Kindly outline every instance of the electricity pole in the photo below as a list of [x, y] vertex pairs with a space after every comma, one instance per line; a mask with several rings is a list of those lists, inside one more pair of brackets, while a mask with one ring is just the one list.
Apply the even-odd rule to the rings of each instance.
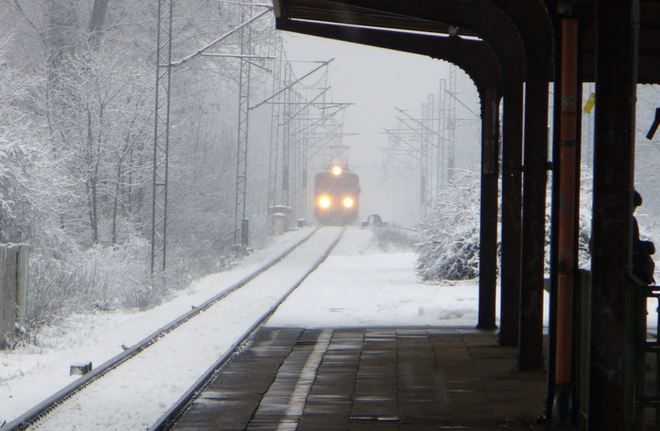
[[[249, 228], [246, 216], [247, 186], [247, 170], [249, 123], [250, 69], [251, 64], [249, 58], [240, 58], [239, 81], [238, 137], [237, 142], [236, 176], [235, 191], [234, 232], [234, 243], [242, 249], [247, 248], [249, 241]], [[252, 33], [251, 26], [241, 28], [240, 35], [240, 56], [251, 56]], [[248, 5], [241, 5], [241, 22], [245, 22], [252, 12], [251, 0], [246, 0]]]
[[[240, 57], [241, 61], [248, 60], [251, 56], [244, 55], [208, 53], [208, 50], [218, 45], [237, 32], [249, 27], [251, 23], [272, 12], [272, 7], [268, 5], [260, 5], [264, 10], [246, 20], [242, 21], [239, 25], [192, 53], [176, 61], [172, 61], [173, 13], [173, 0], [158, 0], [158, 12], [156, 55], [156, 87], [154, 117], [154, 141], [152, 195], [151, 259], [150, 268], [152, 275], [159, 264], [161, 272], [166, 269], [168, 188], [169, 146], [171, 86], [171, 76], [172, 68], [186, 63], [201, 56], [216, 57]], [[245, 126], [247, 131], [247, 117], [245, 117]], [[246, 75], [249, 76], [249, 68]]]
[[170, 90], [171, 76], [173, 5], [173, 0], [158, 0], [158, 16], [156, 62], [156, 84], [154, 126], [154, 141], [152, 195], [152, 219], [150, 272], [154, 274], [154, 270], [159, 264], [162, 271], [166, 269], [168, 176], [169, 150], [170, 102]]
[[447, 120], [446, 125], [448, 134], [447, 141], [447, 182], [450, 183], [453, 179], [455, 172], [455, 150], [456, 128], [456, 66], [450, 66], [449, 87], [448, 93], [450, 97], [445, 99], [447, 103], [446, 116]]
[[[280, 149], [280, 136], [281, 128], [279, 124], [281, 120], [281, 106], [278, 102], [282, 99], [279, 94], [274, 100], [275, 104], [271, 105], [271, 129], [269, 145], [268, 191], [268, 207], [269, 209], [275, 206], [277, 202], [277, 188], [278, 168]], [[274, 94], [282, 85], [283, 50], [283, 45], [281, 39], [277, 38], [274, 49], [274, 56], [277, 60], [273, 68], [272, 83], [272, 90]]]

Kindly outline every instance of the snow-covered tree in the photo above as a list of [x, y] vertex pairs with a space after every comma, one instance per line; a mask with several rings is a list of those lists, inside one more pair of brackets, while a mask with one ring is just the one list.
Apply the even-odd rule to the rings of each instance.
[[63, 60], [67, 65], [67, 74], [59, 78], [58, 88], [50, 94], [57, 99], [57, 109], [50, 115], [54, 141], [60, 150], [61, 161], [68, 169], [70, 175], [79, 188], [76, 193], [79, 197], [78, 203], [70, 208], [66, 218], [79, 223], [74, 229], [88, 232], [86, 243], [117, 242], [117, 220], [121, 195], [126, 195], [126, 172], [145, 179], [150, 165], [144, 152], [149, 141], [151, 121], [151, 89], [145, 67], [125, 59], [123, 53], [115, 48], [79, 47], [75, 53], [67, 55]]
[[478, 274], [479, 252], [479, 194], [474, 191], [479, 189], [479, 175], [472, 172], [464, 171], [457, 174], [455, 179], [434, 199], [435, 204], [425, 222], [420, 226], [426, 241], [420, 244], [418, 252], [417, 270], [422, 280], [438, 280], [443, 279], [458, 280], [475, 278]]
[[[151, 210], [156, 12], [155, 3], [126, 0], [22, 0], [1, 2], [0, 80], [0, 241], [31, 244], [29, 318], [33, 328], [74, 311], [93, 308], [144, 307], [159, 301], [166, 292], [153, 287], [148, 273]], [[238, 60], [234, 58], [201, 58], [172, 69], [168, 233], [168, 288], [175, 288], [194, 278], [221, 267], [220, 254], [229, 246], [233, 222], [238, 98]], [[173, 57], [175, 61], [199, 49], [241, 23], [241, 7], [235, 4], [192, 0], [174, 6]], [[251, 217], [263, 216], [264, 182], [270, 115], [264, 110], [252, 114], [249, 174], [248, 212]], [[272, 23], [262, 19], [253, 29], [253, 52], [265, 54], [273, 40]], [[261, 100], [263, 91], [272, 91], [267, 65], [253, 68], [252, 97]], [[240, 53], [238, 32], [215, 49], [219, 52]]]

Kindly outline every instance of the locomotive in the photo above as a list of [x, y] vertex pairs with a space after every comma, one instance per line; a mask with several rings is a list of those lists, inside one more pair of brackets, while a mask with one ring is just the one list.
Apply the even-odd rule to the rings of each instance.
[[360, 192], [359, 179], [357, 174], [350, 171], [345, 164], [333, 163], [325, 171], [317, 173], [315, 177], [314, 196], [314, 215], [319, 222], [324, 225], [346, 225], [352, 223], [357, 219], [359, 210], [359, 196]]

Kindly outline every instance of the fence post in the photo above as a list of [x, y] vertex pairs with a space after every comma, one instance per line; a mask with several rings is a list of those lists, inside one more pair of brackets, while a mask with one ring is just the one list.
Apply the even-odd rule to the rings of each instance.
[[18, 245], [17, 262], [17, 270], [16, 293], [17, 314], [16, 319], [17, 323], [22, 326], [26, 325], [27, 307], [28, 272], [29, 264], [28, 266], [29, 258], [29, 246], [24, 244]]
[[0, 349], [10, 348], [15, 343], [16, 325], [21, 325], [25, 323], [27, 308], [27, 286], [29, 249], [27, 245], [0, 245]]
[[7, 246], [0, 246], [0, 349], [5, 349], [13, 345], [15, 333], [16, 311], [16, 260], [14, 257], [14, 250]]

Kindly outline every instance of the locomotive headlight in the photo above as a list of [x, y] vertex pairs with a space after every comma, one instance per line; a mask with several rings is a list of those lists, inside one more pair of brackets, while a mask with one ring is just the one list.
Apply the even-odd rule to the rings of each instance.
[[331, 168], [331, 171], [334, 176], [339, 176], [343, 173], [343, 169], [341, 166], [337, 165], [336, 165]]
[[352, 196], [347, 196], [342, 199], [342, 204], [344, 208], [348, 208], [349, 209], [354, 207], [355, 203], [355, 202]]
[[330, 208], [332, 204], [332, 200], [330, 196], [325, 194], [318, 197], [318, 207], [323, 208], [321, 209], [326, 209]]

